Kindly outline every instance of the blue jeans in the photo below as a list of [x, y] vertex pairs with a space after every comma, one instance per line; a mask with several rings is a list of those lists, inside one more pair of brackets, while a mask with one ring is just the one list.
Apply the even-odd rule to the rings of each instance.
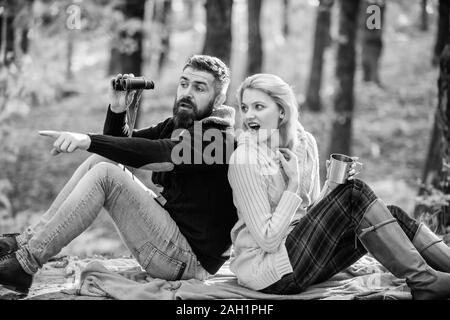
[[53, 256], [91, 225], [103, 207], [111, 216], [118, 230], [121, 237], [139, 263], [151, 277], [169, 280], [189, 279], [194, 278], [201, 280], [206, 279], [209, 274], [203, 268], [176, 224], [171, 218], [168, 212], [155, 201], [150, 190], [129, 171], [102, 157], [93, 155], [80, 166], [49, 208], [37, 224], [29, 228], [18, 237], [19, 249], [16, 253], [16, 257], [23, 268], [28, 274], [33, 274]]

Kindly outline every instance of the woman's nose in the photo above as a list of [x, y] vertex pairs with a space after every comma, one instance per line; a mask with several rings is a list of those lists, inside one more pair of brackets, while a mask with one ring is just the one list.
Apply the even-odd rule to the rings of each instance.
[[247, 120], [251, 120], [255, 119], [255, 115], [253, 111], [250, 108], [245, 114], [245, 119]]

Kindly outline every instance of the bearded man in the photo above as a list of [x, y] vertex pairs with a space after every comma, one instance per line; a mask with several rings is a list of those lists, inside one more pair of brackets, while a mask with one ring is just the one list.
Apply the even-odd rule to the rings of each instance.
[[[71, 153], [79, 149], [94, 153], [75, 172], [38, 223], [19, 234], [11, 234], [0, 237], [0, 284], [15, 291], [27, 294], [32, 283], [33, 275], [52, 257], [90, 226], [103, 207], [110, 214], [123, 240], [142, 267], [151, 277], [169, 280], [194, 279], [203, 280], [217, 271], [228, 258], [231, 244], [230, 231], [237, 219], [236, 210], [233, 204], [232, 192], [227, 179], [228, 159], [214, 162], [208, 161], [174, 161], [172, 151], [178, 143], [187, 143], [191, 149], [192, 160], [195, 155], [201, 154], [211, 142], [194, 132], [193, 127], [200, 122], [203, 133], [209, 129], [217, 130], [223, 139], [217, 139], [215, 149], [235, 148], [235, 141], [232, 130], [234, 123], [234, 109], [223, 105], [230, 80], [229, 69], [219, 58], [197, 54], [187, 60], [179, 80], [173, 111], [173, 116], [152, 127], [132, 131], [131, 137], [127, 136], [125, 92], [114, 90], [114, 84], [131, 75], [119, 75], [111, 81], [110, 91], [111, 103], [108, 108], [103, 134], [84, 134], [71, 132], [41, 131], [41, 134], [55, 138], [52, 153]], [[164, 188], [160, 195], [152, 192], [125, 167], [144, 168], [153, 170], [152, 181]], [[229, 152], [222, 152], [226, 158]], [[183, 131], [180, 135], [173, 133]]]

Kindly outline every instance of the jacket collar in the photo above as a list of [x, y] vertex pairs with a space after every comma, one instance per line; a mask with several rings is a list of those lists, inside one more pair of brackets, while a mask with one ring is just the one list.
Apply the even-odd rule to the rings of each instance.
[[224, 105], [221, 106], [213, 109], [211, 115], [201, 120], [202, 125], [203, 124], [211, 124], [223, 126], [227, 128], [233, 128], [235, 123], [235, 108]]

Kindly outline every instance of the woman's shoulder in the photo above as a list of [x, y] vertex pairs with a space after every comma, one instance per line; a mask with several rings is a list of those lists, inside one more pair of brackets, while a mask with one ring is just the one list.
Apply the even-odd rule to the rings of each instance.
[[301, 124], [298, 125], [297, 134], [297, 139], [298, 143], [297, 146], [303, 145], [302, 144], [302, 142], [307, 144], [308, 146], [313, 147], [317, 147], [317, 143], [315, 138], [313, 134], [312, 134], [306, 130], [304, 128]]

